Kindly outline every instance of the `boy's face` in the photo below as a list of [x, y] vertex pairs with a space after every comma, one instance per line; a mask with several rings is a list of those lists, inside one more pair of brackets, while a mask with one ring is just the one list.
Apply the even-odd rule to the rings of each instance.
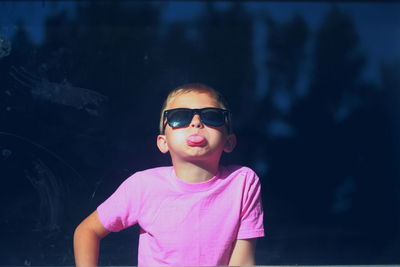
[[[157, 139], [157, 144], [161, 152], [165, 153], [170, 152], [171, 157], [173, 162], [180, 161], [194, 161], [198, 160], [205, 161], [213, 161], [218, 162], [223, 151], [228, 152], [232, 151], [236, 144], [236, 137], [232, 134], [228, 134], [226, 126], [216, 127], [208, 126], [201, 122], [199, 115], [195, 114], [192, 119], [191, 123], [187, 127], [173, 128], [167, 124], [164, 135], [159, 135]], [[208, 107], [221, 108], [214, 98], [207, 93], [189, 92], [177, 96], [172, 99], [166, 109], [184, 108], [199, 109]]]

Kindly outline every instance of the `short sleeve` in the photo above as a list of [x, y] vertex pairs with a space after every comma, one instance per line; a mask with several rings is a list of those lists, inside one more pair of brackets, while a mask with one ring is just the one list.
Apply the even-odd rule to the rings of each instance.
[[248, 173], [247, 171], [246, 183], [244, 187], [245, 192], [244, 193], [242, 202], [242, 207], [240, 223], [237, 239], [244, 239], [255, 238], [264, 236], [263, 217], [263, 211], [261, 197], [261, 187], [258, 176], [250, 169]]
[[99, 217], [100, 221], [106, 229], [113, 232], [117, 232], [137, 223], [140, 213], [140, 206], [141, 200], [140, 191], [140, 182], [137, 176], [133, 175], [125, 180], [111, 196], [100, 205], [98, 206], [97, 210]]

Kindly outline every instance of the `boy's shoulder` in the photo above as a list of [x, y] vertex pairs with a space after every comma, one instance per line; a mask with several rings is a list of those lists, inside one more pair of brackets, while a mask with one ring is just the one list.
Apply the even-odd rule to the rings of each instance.
[[127, 178], [130, 179], [148, 179], [151, 177], [164, 177], [170, 175], [173, 168], [172, 166], [161, 166], [163, 167], [158, 167], [141, 170], [136, 172], [129, 177]]
[[221, 166], [221, 172], [223, 176], [229, 176], [242, 177], [245, 179], [256, 180], [260, 179], [259, 178], [255, 172], [255, 171], [250, 168], [251, 167], [236, 165], [229, 165], [227, 166]]
[[126, 179], [125, 181], [129, 183], [130, 182], [138, 183], [145, 182], [151, 182], [156, 180], [163, 179], [169, 175], [170, 175], [172, 170], [172, 166], [164, 166], [162, 167], [156, 167], [138, 171], [133, 174]]
[[122, 186], [130, 190], [134, 190], [138, 189], [142, 193], [151, 192], [155, 192], [160, 188], [165, 188], [168, 179], [166, 178], [171, 174], [172, 166], [166, 166], [164, 167], [160, 167], [147, 169], [135, 172], [123, 181]]

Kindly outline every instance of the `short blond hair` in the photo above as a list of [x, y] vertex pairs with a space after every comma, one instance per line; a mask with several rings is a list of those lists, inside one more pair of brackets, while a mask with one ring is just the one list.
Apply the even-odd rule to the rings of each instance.
[[[164, 111], [166, 110], [168, 106], [176, 96], [192, 92], [203, 93], [209, 94], [216, 102], [221, 108], [226, 109], [230, 109], [228, 105], [221, 93], [209, 86], [201, 83], [189, 83], [178, 87], [169, 92], [164, 102], [161, 110], [161, 114], [160, 118], [159, 127], [160, 134], [163, 134], [165, 125], [165, 120], [163, 116]], [[228, 131], [231, 132], [230, 118], [229, 120]]]

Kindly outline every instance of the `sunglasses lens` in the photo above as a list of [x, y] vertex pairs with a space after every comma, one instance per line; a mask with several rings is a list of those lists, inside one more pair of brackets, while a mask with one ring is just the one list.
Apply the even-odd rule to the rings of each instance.
[[203, 122], [207, 125], [217, 127], [221, 126], [225, 124], [225, 116], [222, 110], [220, 109], [209, 108], [211, 109], [206, 108], [208, 109], [203, 109], [201, 112], [201, 118]]
[[186, 126], [191, 122], [192, 118], [192, 111], [190, 110], [172, 110], [168, 113], [167, 118], [168, 124], [173, 128], [177, 128]]
[[180, 108], [178, 109], [172, 109], [167, 111], [166, 116], [167, 122], [170, 127], [175, 128], [185, 127], [189, 125], [192, 120], [195, 113], [199, 113], [202, 122], [209, 126], [215, 127], [219, 127], [225, 125], [225, 114], [224, 110], [216, 108], [207, 108], [196, 110]]

